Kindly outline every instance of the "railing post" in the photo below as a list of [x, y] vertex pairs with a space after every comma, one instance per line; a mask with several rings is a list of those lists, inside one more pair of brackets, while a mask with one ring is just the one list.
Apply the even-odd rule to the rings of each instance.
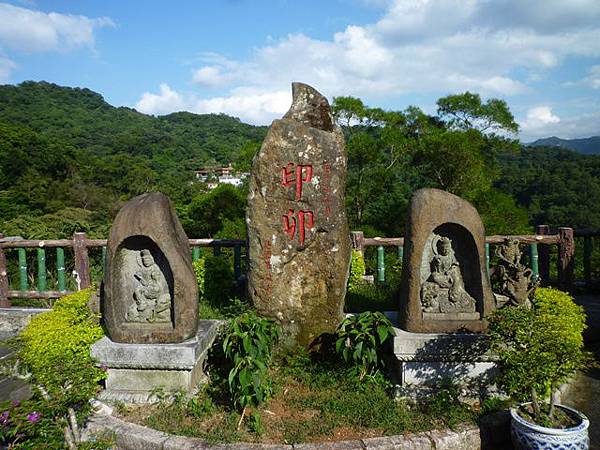
[[21, 291], [28, 291], [28, 286], [27, 265], [26, 252], [25, 248], [18, 248], [19, 275], [19, 287]]
[[200, 248], [196, 246], [195, 246], [193, 247], [192, 248], [192, 261], [196, 261], [200, 259]]
[[213, 254], [215, 257], [219, 257], [221, 254], [221, 247], [218, 245], [214, 245], [213, 248]]
[[61, 293], [66, 291], [65, 263], [64, 254], [64, 249], [61, 247], [56, 247], [56, 255], [57, 277], [57, 281], [58, 289]]
[[398, 259], [402, 264], [403, 260], [403, 256], [404, 252], [403, 250], [403, 246], [399, 246], [397, 247], [398, 253]]
[[583, 268], [584, 266], [584, 278], [587, 285], [591, 282], [591, 258], [593, 246], [592, 237], [590, 236], [585, 236], [584, 239]]
[[106, 266], [107, 252], [107, 248], [106, 246], [102, 246], [101, 254], [102, 260], [102, 264], [103, 272], [102, 276], [104, 279], [104, 277], [106, 273]]
[[[8, 272], [6, 256], [3, 249], [0, 247], [0, 307], [9, 307], [12, 305], [8, 299], [8, 292], [9, 288], [8, 279]], [[0, 233], [0, 240], [5, 236]]]
[[46, 257], [44, 248], [37, 248], [37, 261], [38, 265], [37, 276], [37, 287], [39, 292], [43, 292], [46, 291]]
[[[550, 278], [550, 250], [549, 245], [545, 244], [540, 244], [538, 247], [538, 257], [539, 275], [543, 283], [548, 283]], [[536, 228], [536, 235], [550, 235], [549, 225], [538, 225]]]
[[533, 282], [536, 282], [539, 278], [539, 264], [538, 245], [535, 243], [530, 243], [530, 260], [532, 275]]
[[235, 245], [234, 248], [234, 277], [237, 282], [241, 276], [241, 246], [239, 245]]
[[559, 251], [558, 258], [558, 268], [559, 286], [563, 289], [568, 290], [572, 287], [574, 268], [574, 255], [575, 249], [573, 228], [561, 227], [558, 230], [559, 237], [558, 250]]
[[490, 245], [489, 243], [485, 243], [485, 256], [486, 268], [486, 272], [489, 279], [490, 273]]
[[381, 282], [385, 282], [385, 251], [383, 246], [378, 246], [377, 251], [377, 267], [378, 281]]
[[[352, 247], [353, 249], [358, 251], [363, 258], [364, 258], [364, 233], [361, 231], [351, 231], [351, 239]], [[366, 275], [366, 272], [361, 275]]]
[[75, 270], [79, 277], [79, 289], [87, 289], [91, 284], [89, 266], [89, 258], [86, 240], [86, 234], [83, 232], [75, 232], [73, 238], [73, 242]]

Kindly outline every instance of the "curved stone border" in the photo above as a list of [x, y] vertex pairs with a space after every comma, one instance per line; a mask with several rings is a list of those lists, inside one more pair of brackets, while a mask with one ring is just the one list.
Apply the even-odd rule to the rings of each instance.
[[263, 444], [247, 443], [225, 444], [209, 444], [202, 439], [182, 437], [158, 431], [139, 425], [127, 422], [111, 415], [112, 411], [107, 405], [100, 404], [100, 411], [91, 417], [83, 433], [84, 439], [89, 439], [95, 436], [102, 436], [114, 438], [117, 448], [124, 450], [190, 450], [194, 449], [215, 450], [254, 450], [265, 449], [308, 450], [389, 450], [393, 449], [410, 450], [478, 450], [482, 447], [479, 427], [474, 425], [460, 427], [455, 431], [447, 429], [385, 437], [369, 438], [358, 440], [331, 442], [296, 444]]

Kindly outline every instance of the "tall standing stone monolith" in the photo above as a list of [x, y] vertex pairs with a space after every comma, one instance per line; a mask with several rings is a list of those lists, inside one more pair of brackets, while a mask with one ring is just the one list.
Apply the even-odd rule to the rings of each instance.
[[351, 252], [349, 232], [344, 206], [347, 159], [342, 131], [334, 122], [327, 99], [310, 86], [300, 83], [293, 83], [293, 104], [282, 119], [273, 122], [259, 152], [254, 159], [249, 189], [247, 219], [249, 243], [249, 292], [256, 307], [261, 314], [277, 320], [282, 326], [286, 343], [307, 345], [323, 333], [333, 332], [343, 317], [343, 306]]

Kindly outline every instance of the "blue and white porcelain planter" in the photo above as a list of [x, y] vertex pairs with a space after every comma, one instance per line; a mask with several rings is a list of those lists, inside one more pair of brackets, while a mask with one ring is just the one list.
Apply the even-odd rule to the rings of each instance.
[[513, 444], [516, 449], [525, 450], [589, 450], [589, 440], [588, 433], [589, 421], [585, 415], [571, 408], [561, 405], [555, 405], [559, 408], [580, 419], [580, 423], [575, 427], [563, 429], [547, 428], [530, 423], [518, 415], [516, 409], [511, 408], [511, 435]]

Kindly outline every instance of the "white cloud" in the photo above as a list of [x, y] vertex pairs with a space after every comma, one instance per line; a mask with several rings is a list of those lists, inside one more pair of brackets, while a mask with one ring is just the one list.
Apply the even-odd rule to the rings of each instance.
[[586, 77], [585, 81], [588, 85], [594, 89], [600, 89], [600, 65], [595, 65], [590, 68], [588, 72], [588, 76]]
[[[275, 98], [279, 92], [288, 92], [291, 81], [302, 81], [310, 84], [329, 97], [341, 95], [359, 96], [372, 104], [405, 94], [443, 95], [471, 90], [486, 96], [504, 97], [530, 92], [528, 84], [533, 80], [543, 78], [569, 56], [596, 58], [600, 56], [600, 2], [596, 0], [576, 0], [569, 2], [554, 0], [522, 1], [518, 0], [361, 0], [384, 9], [381, 19], [372, 24], [348, 26], [328, 39], [315, 39], [300, 33], [293, 33], [279, 39], [269, 39], [266, 45], [254, 49], [249, 59], [232, 60], [214, 53], [201, 55], [202, 64], [193, 72], [192, 81], [199, 86], [222, 89], [218, 98], [201, 100], [213, 109], [220, 105], [231, 109], [249, 96], [247, 105], [258, 109], [237, 114], [241, 117], [266, 117], [265, 123], [278, 115], [269, 116], [263, 102], [258, 100], [258, 95]], [[199, 99], [186, 96], [185, 105], [199, 105]]]
[[9, 80], [11, 75], [12, 70], [16, 69], [16, 64], [11, 60], [0, 55], [0, 82], [5, 82]]
[[600, 136], [600, 111], [591, 112], [567, 117], [562, 117], [558, 118], [551, 110], [547, 111], [540, 111], [538, 116], [532, 113], [531, 119], [528, 111], [528, 118], [521, 122], [522, 130], [519, 136], [523, 142], [530, 142], [540, 138], [551, 136], [557, 136], [561, 138], [568, 139], [595, 136]]
[[0, 47], [5, 49], [28, 52], [65, 51], [83, 47], [93, 48], [95, 40], [94, 33], [96, 29], [108, 26], [114, 26], [114, 22], [110, 18], [104, 17], [94, 19], [79, 15], [68, 15], [51, 12], [45, 13], [0, 2]]
[[160, 94], [155, 94], [147, 92], [143, 94], [139, 101], [136, 104], [135, 108], [139, 111], [148, 114], [165, 114], [186, 109], [188, 108], [186, 103], [180, 94], [172, 90], [165, 82], [160, 85]]
[[235, 90], [231, 95], [206, 99], [197, 98], [193, 95], [185, 96], [171, 89], [167, 84], [163, 83], [160, 87], [160, 94], [145, 92], [135, 106], [138, 111], [148, 114], [159, 115], [184, 110], [200, 114], [209, 113], [225, 113], [232, 116], [238, 117], [244, 121], [255, 124], [264, 124], [286, 112], [291, 103], [291, 94], [289, 90], [272, 92], [259, 92], [248, 89]]

